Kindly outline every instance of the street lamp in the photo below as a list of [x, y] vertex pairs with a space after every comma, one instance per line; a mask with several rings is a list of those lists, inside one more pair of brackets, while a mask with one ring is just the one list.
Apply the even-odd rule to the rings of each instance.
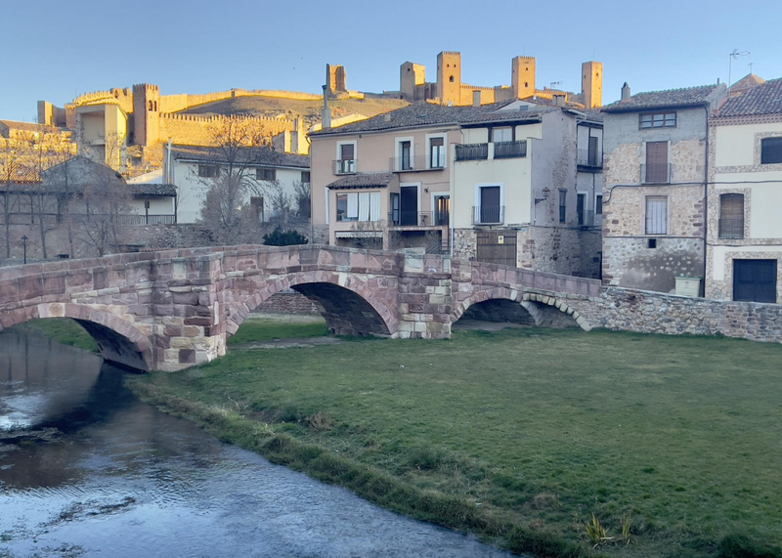
[[29, 239], [25, 234], [21, 239], [23, 243], [23, 262], [26, 266], [27, 260], [27, 243]]
[[732, 61], [737, 58], [741, 56], [746, 56], [751, 53], [748, 51], [739, 51], [735, 48], [729, 55], [729, 68], [728, 91], [728, 96], [730, 96], [730, 90], [732, 83]]

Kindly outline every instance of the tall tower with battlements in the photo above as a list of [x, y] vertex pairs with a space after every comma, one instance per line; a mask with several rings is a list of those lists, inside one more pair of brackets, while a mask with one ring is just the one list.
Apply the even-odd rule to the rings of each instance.
[[160, 93], [159, 86], [150, 84], [135, 84], [133, 88], [134, 126], [134, 143], [138, 145], [147, 146], [153, 145], [159, 141], [159, 113]]
[[582, 63], [582, 93], [584, 104], [587, 109], [602, 107], [602, 93], [603, 71], [603, 66], [602, 62], [592, 61]]
[[536, 60], [534, 57], [518, 56], [512, 59], [512, 65], [511, 86], [513, 90], [513, 95], [515, 99], [524, 99], [535, 95], [536, 89], [535, 79], [536, 75]]
[[438, 54], [437, 61], [437, 95], [441, 103], [445, 105], [451, 104], [456, 105], [460, 104], [461, 90], [461, 54], [458, 52], [452, 52], [444, 51]]

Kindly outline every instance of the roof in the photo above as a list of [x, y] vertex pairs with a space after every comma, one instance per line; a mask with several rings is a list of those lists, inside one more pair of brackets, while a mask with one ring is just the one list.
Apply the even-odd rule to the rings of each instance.
[[56, 128], [35, 123], [9, 120], [0, 120], [0, 129], [17, 130], [29, 132], [43, 132], [48, 133], [57, 131]]
[[362, 188], [385, 187], [394, 179], [394, 173], [357, 173], [357, 174], [345, 176], [328, 185], [327, 188], [332, 189], [357, 189]]
[[711, 96], [721, 85], [715, 84], [684, 88], [638, 93], [626, 101], [618, 101], [603, 107], [602, 112], [611, 113], [628, 112], [659, 108], [682, 108], [702, 106], [708, 104], [711, 100]]
[[[249, 166], [284, 167], [292, 167], [304, 169], [310, 169], [310, 157], [306, 155], [301, 155], [277, 152], [267, 147], [241, 147], [241, 161]], [[177, 159], [209, 163], [218, 163], [226, 161], [225, 151], [218, 147], [173, 145], [172, 150], [172, 156]]]
[[312, 133], [309, 136], [316, 137], [323, 135], [357, 133], [415, 127], [443, 125], [454, 125], [498, 121], [533, 120], [539, 120], [541, 114], [557, 109], [524, 103], [517, 110], [500, 110], [511, 103], [503, 103], [484, 105], [479, 107], [469, 106], [459, 106], [453, 107], [424, 102], [419, 102], [406, 107], [365, 120]]
[[782, 113], [782, 78], [769, 80], [762, 84], [749, 89], [740, 96], [729, 99], [720, 109], [717, 116], [721, 117], [773, 114], [778, 114]]
[[756, 86], [761, 85], [767, 81], [753, 73], [751, 73], [734, 83], [731, 87], [731, 91], [741, 91], [749, 89]]
[[128, 185], [135, 196], [158, 197], [174, 197], [177, 195], [176, 188], [173, 184], [147, 183], [133, 183]]

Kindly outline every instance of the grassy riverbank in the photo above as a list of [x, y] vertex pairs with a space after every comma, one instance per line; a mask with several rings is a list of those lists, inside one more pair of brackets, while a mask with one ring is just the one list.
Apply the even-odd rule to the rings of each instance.
[[40, 332], [56, 340], [62, 344], [77, 347], [92, 352], [98, 352], [99, 348], [97, 344], [89, 334], [77, 323], [74, 320], [61, 318], [44, 319], [34, 320], [23, 325], [35, 331]]
[[[349, 340], [340, 345], [278, 350], [231, 349], [225, 358], [180, 372], [129, 377], [130, 386], [143, 397], [171, 411], [193, 419], [224, 440], [234, 442], [319, 479], [346, 486], [362, 496], [401, 513], [467, 531], [517, 551], [533, 551], [546, 556], [586, 556], [594, 552], [584, 525], [593, 515], [607, 528], [607, 538], [598, 549], [613, 556], [778, 557], [782, 552], [768, 545], [782, 539], [782, 406], [782, 346], [716, 338], [644, 336], [618, 333], [516, 329], [490, 333], [460, 332], [450, 341]], [[275, 323], [258, 323], [253, 335], [295, 338], [294, 332], [274, 333]], [[623, 520], [630, 528], [629, 542], [621, 539]]]

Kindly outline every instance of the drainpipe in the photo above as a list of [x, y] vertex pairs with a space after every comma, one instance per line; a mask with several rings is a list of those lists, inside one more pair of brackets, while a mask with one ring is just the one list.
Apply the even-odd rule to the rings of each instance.
[[709, 169], [709, 125], [710, 105], [707, 104], [705, 108], [706, 126], [705, 149], [704, 204], [704, 209], [703, 232], [704, 240], [703, 253], [704, 257], [703, 288], [703, 293], [705, 298], [705, 290], [707, 278], [708, 234], [708, 220], [709, 216], [708, 197]]

